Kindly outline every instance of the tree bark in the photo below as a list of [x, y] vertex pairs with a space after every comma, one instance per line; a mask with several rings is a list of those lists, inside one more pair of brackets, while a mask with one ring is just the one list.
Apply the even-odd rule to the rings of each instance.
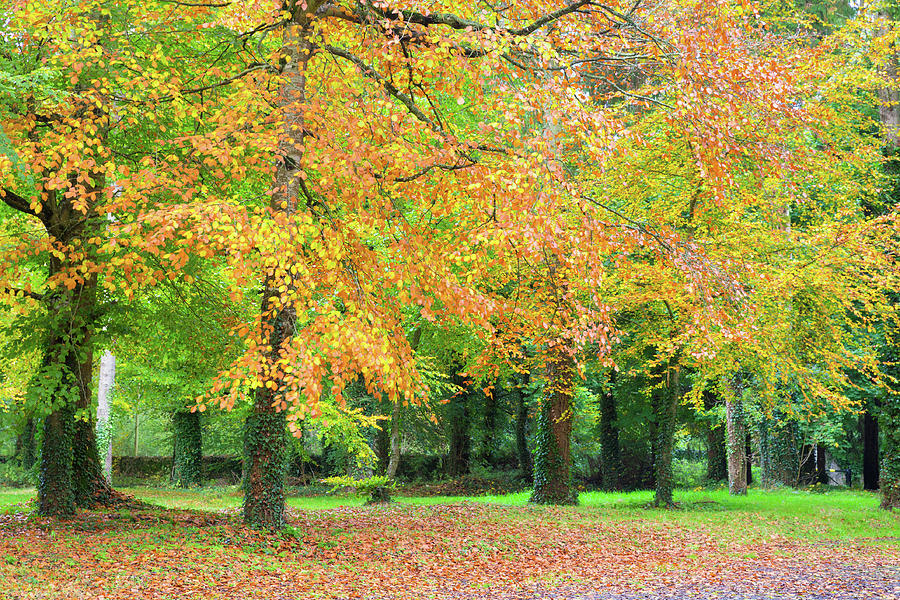
[[479, 459], [485, 464], [494, 466], [494, 454], [497, 446], [497, 442], [500, 411], [499, 406], [498, 397], [500, 390], [496, 385], [486, 396], [484, 401], [483, 437], [481, 439], [481, 446], [479, 455]]
[[202, 433], [200, 417], [200, 413], [196, 411], [183, 410], [173, 413], [173, 452], [172, 481], [176, 486], [184, 488], [201, 486], [203, 481], [202, 464]]
[[730, 495], [747, 495], [747, 487], [746, 427], [742, 402], [736, 391], [731, 391], [726, 397], [726, 419], [728, 475], [729, 489]]
[[[51, 408], [44, 423], [38, 491], [38, 511], [45, 515], [65, 516], [74, 514], [75, 503], [89, 508], [108, 486], [102, 480], [90, 408], [92, 402], [90, 341], [96, 310], [96, 278], [89, 278], [75, 283], [72, 289], [57, 289], [56, 293], [48, 294], [49, 336], [42, 363], [40, 391]], [[43, 218], [49, 237], [66, 247], [83, 236], [94, 215], [80, 213], [67, 199]], [[49, 272], [50, 277], [69, 272], [74, 267], [65, 254], [51, 254]], [[76, 421], [76, 410], [80, 418]]]
[[[891, 393], [883, 402], [879, 416], [879, 422], [884, 444], [879, 448], [881, 456], [880, 478], [879, 483], [882, 495], [881, 507], [887, 509], [900, 508], [900, 397]], [[879, 90], [879, 114], [882, 126], [882, 136], [885, 143], [887, 155], [896, 157], [900, 146], [900, 55], [894, 41], [890, 47], [891, 53], [881, 71], [888, 84]], [[879, 16], [889, 20], [890, 15], [883, 11]], [[892, 354], [896, 354], [896, 349], [892, 349]], [[881, 30], [880, 34], [887, 33]]]
[[674, 505], [673, 491], [674, 487], [673, 461], [674, 443], [674, 436], [676, 427], [677, 407], [680, 397], [680, 368], [677, 355], [669, 360], [666, 366], [663, 387], [655, 391], [658, 395], [655, 405], [656, 411], [655, 417], [657, 428], [657, 439], [655, 461], [655, 476], [656, 480], [654, 506], [670, 507]]
[[447, 409], [449, 450], [446, 471], [449, 476], [460, 476], [468, 473], [471, 453], [470, 412], [470, 398], [472, 393], [465, 378], [457, 373], [452, 382], [462, 390], [451, 397]]
[[827, 469], [826, 456], [825, 447], [821, 444], [816, 444], [815, 448], [816, 468], [816, 482], [823, 485], [828, 484], [829, 480]]
[[386, 470], [386, 476], [391, 480], [395, 479], [401, 457], [401, 438], [400, 431], [401, 405], [399, 401], [393, 404], [392, 414], [390, 428], [390, 452], [388, 464]]
[[879, 449], [879, 426], [877, 418], [872, 413], [868, 408], [861, 418], [862, 425], [863, 459], [863, 487], [867, 490], [874, 491], [879, 489], [880, 470]]
[[133, 441], [132, 456], [137, 458], [139, 451], [139, 410], [135, 407], [134, 421], [133, 430]]
[[98, 438], [98, 449], [103, 459], [103, 474], [108, 483], [112, 482], [112, 435], [110, 419], [110, 397], [115, 383], [115, 356], [107, 349], [101, 357], [99, 373], [97, 418]]
[[[75, 423], [75, 434], [73, 440], [73, 480], [76, 504], [84, 508], [93, 508], [96, 504], [108, 505], [113, 497], [109, 481], [104, 475], [97, 442], [95, 412], [92, 408], [93, 402], [92, 374], [93, 366], [92, 353], [86, 338], [84, 354], [78, 369], [78, 400], [76, 406], [79, 413]], [[90, 310], [94, 310], [96, 291], [96, 279], [92, 278], [90, 282], [91, 287]]]
[[[380, 420], [380, 428], [376, 431], [373, 449], [377, 459], [377, 465], [376, 472], [385, 476], [390, 460], [391, 445], [390, 434], [390, 429], [392, 425], [392, 418], [390, 421]], [[385, 411], [386, 403], [378, 403], [375, 405], [383, 407], [377, 410], [377, 414], [381, 417]]]
[[619, 489], [620, 479], [623, 469], [619, 436], [617, 401], [614, 388], [617, 377], [617, 372], [611, 369], [607, 388], [600, 391], [600, 432], [601, 454], [601, 488], [606, 491], [613, 491]]
[[884, 400], [879, 419], [882, 426], [883, 444], [882, 449], [882, 462], [880, 472], [880, 485], [882, 496], [881, 507], [890, 510], [900, 507], [900, 396], [892, 395]]
[[513, 390], [511, 390], [515, 395], [515, 408], [516, 412], [515, 433], [517, 458], [522, 476], [529, 481], [533, 478], [533, 469], [531, 452], [528, 446], [529, 415], [526, 391], [530, 378], [530, 373], [517, 373], [513, 378]]
[[748, 486], [753, 483], [752, 456], [753, 456], [752, 449], [752, 439], [749, 432], [746, 437], [745, 448], [745, 460], [746, 480]]
[[[276, 172], [270, 203], [271, 210], [290, 216], [296, 213], [299, 199], [305, 142], [305, 130], [302, 108], [306, 101], [307, 66], [312, 52], [311, 37], [314, 14], [322, 2], [314, 0], [305, 2], [290, 0], [282, 6], [291, 15], [282, 30], [282, 83], [276, 102], [281, 120], [281, 131], [278, 142]], [[245, 443], [244, 520], [251, 527], [262, 529], [275, 529], [283, 527], [285, 506], [284, 479], [286, 467], [286, 418], [281, 406], [283, 399], [276, 380], [275, 389], [263, 386], [256, 389], [253, 408], [245, 426]], [[264, 370], [272, 371], [282, 353], [282, 347], [289, 342], [294, 333], [296, 319], [294, 307], [280, 304], [280, 294], [274, 274], [266, 272], [261, 309], [263, 316], [263, 336], [267, 339], [270, 350]]]
[[37, 452], [36, 443], [36, 423], [34, 418], [30, 417], [26, 421], [21, 438], [21, 464], [24, 470], [29, 471], [33, 468], [36, 461]]
[[72, 407], [64, 404], [47, 415], [44, 420], [38, 487], [38, 512], [43, 515], [63, 517], [73, 515], [75, 511], [75, 496], [72, 478], [72, 461], [74, 426], [74, 411]]
[[557, 346], [549, 349], [546, 367], [546, 377], [547, 383], [542, 401], [542, 408], [537, 426], [534, 462], [534, 490], [529, 502], [541, 504], [577, 504], [577, 494], [572, 481], [570, 441], [573, 422], [573, 409], [572, 402], [574, 393], [575, 361], [568, 348]]
[[[707, 432], [707, 482], [727, 481], [728, 477], [725, 427], [722, 423], [710, 423]], [[713, 393], [706, 391], [704, 395], [704, 408], [708, 411], [714, 410], [719, 401]]]

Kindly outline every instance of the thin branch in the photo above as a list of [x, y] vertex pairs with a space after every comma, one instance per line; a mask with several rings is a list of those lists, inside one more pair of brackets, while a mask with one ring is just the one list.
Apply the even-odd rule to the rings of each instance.
[[461, 170], [473, 166], [478, 163], [473, 161], [468, 163], [451, 165], [441, 164], [436, 164], [430, 165], [410, 175], [394, 179], [395, 182], [404, 183], [410, 182], [436, 169], [440, 170], [449, 171]]
[[[179, 90], [179, 95], [198, 94], [210, 90], [229, 85], [251, 73], [260, 70], [275, 70], [273, 66], [265, 63], [258, 63], [250, 66], [241, 72], [233, 76], [209, 85], [195, 88]], [[113, 99], [123, 102], [134, 103], [144, 102], [121, 96], [113, 96]], [[158, 102], [169, 102], [175, 99], [175, 95], [169, 95], [163, 96], [156, 100]]]
[[3, 293], [18, 296], [28, 297], [37, 301], [42, 301], [46, 298], [44, 295], [34, 292], [18, 288], [8, 287], [4, 287], [0, 289]]
[[355, 55], [343, 49], [328, 45], [322, 46], [322, 48], [331, 54], [345, 59], [353, 63], [359, 68], [363, 75], [372, 79], [379, 83], [387, 92], [398, 100], [405, 106], [410, 113], [437, 133], [443, 136], [444, 134], [443, 129], [423, 112], [415, 103], [413, 99], [402, 92], [392, 83], [381, 75], [371, 66]]
[[538, 19], [531, 24], [522, 28], [508, 31], [515, 36], [525, 36], [558, 19], [566, 15], [577, 11], [584, 6], [595, 4], [592, 0], [577, 0], [553, 12], [548, 14]]
[[170, 3], [182, 6], [193, 7], [207, 7], [212, 8], [227, 7], [231, 5], [231, 2], [216, 3], [192, 2], [186, 2], [182, 0], [159, 0], [160, 2], [165, 3]]

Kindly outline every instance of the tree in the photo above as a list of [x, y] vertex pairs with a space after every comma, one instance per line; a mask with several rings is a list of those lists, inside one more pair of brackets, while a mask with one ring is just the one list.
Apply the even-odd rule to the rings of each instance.
[[[183, 254], [172, 254], [164, 236], [139, 241], [156, 251], [150, 256], [133, 252], [127, 233], [137, 219], [136, 209], [164, 204], [174, 196], [190, 196], [199, 175], [211, 168], [195, 166], [200, 152], [214, 143], [197, 143], [198, 152], [183, 152], [186, 134], [196, 143], [211, 131], [202, 117], [208, 108], [204, 101], [191, 102], [203, 89], [214, 100], [216, 85], [205, 84], [220, 77], [209, 61], [227, 63], [232, 52], [208, 53], [221, 28], [191, 47], [184, 32], [209, 15], [207, 10], [173, 11], [164, 4], [91, 2], [70, 5], [28, 5], [12, 12], [2, 44], [0, 68], [5, 74], [0, 106], [4, 119], [4, 142], [0, 159], [0, 191], [5, 219], [30, 223], [29, 233], [4, 249], [0, 280], [3, 303], [26, 308], [18, 325], [33, 324], [30, 345], [42, 355], [30, 402], [44, 419], [38, 505], [42, 514], [71, 515], [77, 503], [86, 506], [111, 498], [98, 456], [92, 406], [92, 351], [114, 292], [126, 299], [142, 286], [178, 276]], [[105, 214], [116, 214], [120, 223], [104, 233]]]

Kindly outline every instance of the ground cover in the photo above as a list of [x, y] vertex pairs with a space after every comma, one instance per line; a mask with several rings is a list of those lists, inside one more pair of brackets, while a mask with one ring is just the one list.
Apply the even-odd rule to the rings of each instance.
[[0, 599], [171, 598], [567, 598], [591, 600], [653, 598], [900, 598], [900, 515], [877, 510], [877, 496], [858, 492], [752, 492], [747, 498], [734, 498], [719, 490], [682, 491], [680, 510], [647, 510], [648, 494], [583, 493], [581, 506], [574, 508], [528, 506], [526, 494], [474, 497], [406, 498], [386, 507], [361, 507], [357, 496], [290, 498], [290, 527], [276, 534], [260, 534], [241, 527], [236, 516], [240, 499], [231, 487], [189, 491], [135, 487], [128, 491], [140, 499], [168, 508], [135, 508], [81, 514], [66, 522], [43, 520], [29, 513], [27, 502], [34, 491], [0, 489]]

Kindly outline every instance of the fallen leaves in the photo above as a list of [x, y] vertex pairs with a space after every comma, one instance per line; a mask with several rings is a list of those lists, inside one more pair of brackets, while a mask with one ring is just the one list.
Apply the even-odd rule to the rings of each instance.
[[279, 534], [263, 534], [238, 526], [236, 516], [192, 511], [139, 510], [82, 514], [66, 523], [11, 515], [0, 516], [0, 520], [0, 590], [14, 598], [106, 598], [111, 599], [226, 598], [578, 598], [645, 597], [716, 598], [748, 597], [897, 598], [899, 548], [853, 542], [818, 544], [780, 537], [752, 543], [731, 541], [728, 533], [637, 519], [623, 521], [602, 518], [593, 510], [538, 507], [504, 507], [464, 503], [449, 505], [372, 507], [290, 512], [290, 528]]

